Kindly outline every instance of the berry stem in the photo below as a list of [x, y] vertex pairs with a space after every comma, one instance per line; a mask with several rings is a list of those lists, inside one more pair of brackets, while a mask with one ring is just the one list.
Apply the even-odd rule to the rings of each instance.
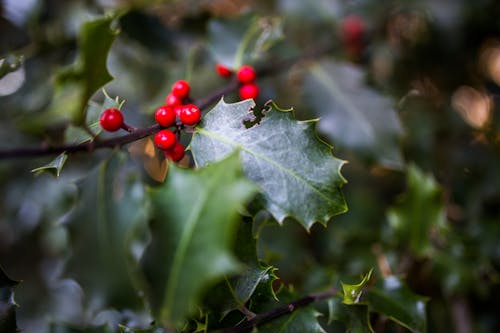
[[124, 130], [130, 133], [132, 133], [138, 129], [136, 128], [131, 126], [125, 123], [123, 123], [121, 127]]

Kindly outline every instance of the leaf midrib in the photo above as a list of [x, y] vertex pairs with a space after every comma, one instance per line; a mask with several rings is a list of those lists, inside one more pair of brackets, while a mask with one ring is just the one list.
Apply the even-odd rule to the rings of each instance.
[[314, 192], [320, 197], [331, 204], [335, 205], [335, 201], [331, 199], [314, 186], [308, 183], [305, 179], [301, 177], [293, 171], [281, 165], [264, 155], [258, 153], [244, 146], [230, 140], [225, 137], [219, 135], [201, 128], [197, 128], [196, 131], [197, 132], [216, 139], [240, 149], [253, 155], [267, 162], [298, 180]]
[[[197, 199], [186, 222], [184, 223], [185, 227], [183, 231], [176, 250], [172, 264], [171, 274], [168, 280], [167, 288], [165, 290], [165, 295], [162, 310], [162, 318], [169, 318], [170, 309], [173, 307], [175, 290], [178, 284], [183, 261], [186, 256], [186, 252], [193, 237], [195, 228], [199, 220], [200, 222], [200, 217], [208, 197], [210, 191], [204, 190], [200, 198]], [[207, 188], [212, 188], [214, 183], [219, 182], [219, 176], [210, 178], [211, 181], [207, 184]]]

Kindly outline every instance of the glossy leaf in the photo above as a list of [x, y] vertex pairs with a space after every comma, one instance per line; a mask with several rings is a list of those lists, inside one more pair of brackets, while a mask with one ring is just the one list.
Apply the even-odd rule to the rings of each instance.
[[72, 247], [72, 253], [66, 268], [66, 274], [72, 277], [82, 286], [89, 300], [98, 300], [102, 307], [112, 306], [118, 309], [127, 308], [133, 308], [143, 304], [136, 289], [137, 285], [136, 263], [133, 257], [132, 246], [138, 236], [144, 232], [147, 213], [144, 190], [139, 173], [128, 165], [126, 155], [122, 153], [116, 153], [108, 160], [103, 162], [94, 170], [79, 184], [80, 196], [68, 226]]
[[328, 322], [337, 321], [342, 322], [346, 327], [346, 333], [372, 333], [374, 332], [370, 322], [368, 306], [363, 304], [352, 304], [348, 305], [339, 298], [333, 298], [328, 301], [329, 315]]
[[149, 286], [147, 294], [157, 321], [166, 326], [178, 326], [190, 314], [195, 310], [202, 293], [216, 282], [221, 280], [228, 274], [236, 273], [242, 268], [230, 250], [235, 239], [239, 218], [238, 213], [256, 192], [255, 186], [246, 180], [242, 172], [237, 155], [233, 154], [224, 160], [196, 171], [183, 169], [171, 165], [165, 184], [150, 191], [149, 195], [151, 200], [153, 217], [151, 224], [152, 239], [142, 260], [144, 273]]
[[59, 177], [62, 169], [68, 157], [68, 155], [64, 152], [59, 155], [53, 160], [47, 164], [46, 165], [30, 170], [34, 173], [40, 174], [40, 173], [44, 172], [48, 172], [55, 176], [55, 177]]
[[275, 267], [263, 265], [259, 262], [257, 255], [256, 240], [252, 234], [252, 221], [245, 221], [240, 224], [238, 232], [235, 252], [238, 258], [245, 266], [244, 270], [237, 276], [228, 280], [226, 283], [230, 290], [231, 298], [229, 302], [223, 307], [224, 314], [236, 309], [240, 308], [247, 303], [257, 290], [262, 291], [266, 297], [273, 299], [277, 299], [272, 286], [273, 282], [277, 280], [275, 273], [276, 269]]
[[391, 227], [394, 231], [397, 241], [402, 244], [407, 244], [411, 250], [415, 255], [420, 257], [432, 254], [433, 248], [433, 238], [439, 237], [445, 229], [446, 225], [446, 218], [441, 189], [432, 176], [424, 174], [416, 165], [410, 165], [407, 170], [407, 191], [399, 200], [388, 212], [388, 219]]
[[427, 321], [426, 316], [426, 298], [415, 294], [404, 284], [402, 280], [394, 276], [390, 276], [383, 279], [367, 292], [366, 298], [370, 306], [370, 310], [383, 314], [393, 320], [406, 327], [413, 332], [426, 332]]
[[360, 283], [356, 284], [348, 284], [341, 282], [343, 293], [343, 303], [350, 305], [359, 303], [365, 287], [370, 280], [373, 269], [363, 277]]
[[78, 125], [83, 123], [86, 118], [86, 105], [91, 96], [100, 88], [113, 79], [107, 68], [106, 62], [109, 51], [118, 33], [110, 27], [114, 17], [109, 16], [86, 22], [81, 28], [78, 36], [79, 48], [79, 52], [78, 57], [74, 65], [60, 72], [57, 77], [58, 87], [55, 98], [56, 103], [62, 103], [64, 96], [70, 95], [74, 97], [77, 102], [75, 106], [70, 106], [65, 110], [68, 114], [73, 115], [74, 122]]
[[352, 64], [325, 61], [312, 66], [309, 74], [306, 78], [304, 85], [305, 98], [308, 104], [321, 119], [319, 123], [318, 130], [329, 137], [335, 144], [357, 152], [385, 166], [401, 169], [403, 162], [399, 142], [402, 133], [402, 129], [399, 119], [396, 114], [391, 100], [365, 85], [363, 81], [364, 73], [360, 68]]
[[222, 99], [204, 118], [196, 130], [190, 146], [196, 165], [201, 166], [223, 159], [234, 151], [239, 150], [244, 171], [247, 177], [259, 186], [264, 197], [265, 207], [281, 224], [288, 215], [296, 219], [308, 230], [315, 222], [326, 224], [332, 216], [345, 212], [347, 209], [341, 189], [345, 181], [339, 171], [344, 162], [332, 156], [331, 147], [320, 140], [315, 133], [315, 121], [295, 121], [292, 111], [282, 111], [272, 106], [265, 113], [264, 117], [256, 124], [249, 128], [245, 126], [245, 121], [257, 121], [251, 111], [254, 106], [253, 101], [249, 100], [227, 105]]

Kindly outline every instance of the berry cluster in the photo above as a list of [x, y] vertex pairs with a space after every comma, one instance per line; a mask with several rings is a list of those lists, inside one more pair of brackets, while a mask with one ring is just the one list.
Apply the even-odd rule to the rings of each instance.
[[[239, 95], [242, 100], [251, 98], [254, 99], [258, 97], [259, 93], [259, 86], [255, 83], [256, 75], [256, 71], [252, 66], [248, 65], [243, 65], [237, 70], [236, 74], [238, 81], [240, 84], [239, 91]], [[233, 72], [231, 69], [221, 64], [216, 64], [216, 70], [219, 76], [226, 78], [232, 76]]]
[[[185, 149], [178, 139], [181, 130], [186, 126], [194, 126], [201, 120], [201, 110], [195, 105], [189, 103], [190, 84], [183, 80], [179, 80], [174, 83], [170, 92], [165, 99], [165, 105], [158, 107], [155, 113], [155, 120], [162, 128], [155, 136], [153, 141], [156, 147], [164, 152], [166, 157], [174, 161], [179, 161], [184, 157]], [[122, 129], [130, 128], [124, 122], [123, 116], [120, 110], [115, 108], [108, 108], [102, 114], [100, 118], [100, 123], [102, 128], [107, 131], [113, 132]], [[174, 126], [173, 130], [167, 129]]]
[[157, 122], [163, 129], [158, 132], [154, 138], [154, 142], [157, 147], [165, 152], [166, 157], [174, 161], [180, 161], [184, 156], [185, 150], [183, 145], [179, 142], [176, 134], [172, 131], [166, 128], [174, 126], [177, 133], [180, 133], [180, 129], [186, 126], [194, 126], [201, 120], [201, 111], [196, 105], [187, 103], [189, 100], [190, 84], [183, 80], [177, 80], [172, 86], [171, 92], [165, 97], [165, 105], [158, 108], [155, 113], [155, 118]]

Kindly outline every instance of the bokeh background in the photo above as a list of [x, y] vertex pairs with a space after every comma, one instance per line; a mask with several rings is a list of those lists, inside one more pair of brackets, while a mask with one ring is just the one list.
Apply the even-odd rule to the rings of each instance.
[[[405, 278], [412, 292], [428, 297], [427, 320], [428, 332], [495, 332], [500, 330], [500, 131], [499, 107], [500, 65], [500, 2], [493, 0], [386, 1], [374, 0], [316, 0], [112, 1], [2, 0], [0, 8], [0, 150], [68, 142], [71, 114], [80, 97], [71, 90], [61, 90], [60, 72], [77, 57], [78, 32], [82, 23], [107, 13], [117, 13], [116, 28], [120, 31], [107, 57], [107, 66], [114, 80], [106, 85], [107, 94], [125, 99], [127, 120], [137, 126], [151, 125], [154, 108], [161, 104], [173, 81], [184, 78], [191, 82], [193, 98], [202, 98], [227, 83], [213, 70], [218, 62], [233, 68], [247, 62], [263, 70], [257, 81], [262, 91], [256, 103], [261, 106], [270, 98], [283, 108], [293, 107], [299, 119], [319, 118], [318, 131], [322, 138], [334, 146], [334, 155], [349, 162], [341, 170], [348, 182], [343, 188], [350, 211], [334, 218], [327, 226], [315, 225], [309, 234], [292, 219], [281, 226], [271, 223], [262, 228], [258, 243], [260, 258], [278, 268], [279, 279], [305, 293], [328, 281], [354, 281], [373, 267], [379, 276], [394, 274]], [[23, 281], [16, 288], [18, 326], [28, 333], [56, 331], [58, 323], [80, 324], [114, 322], [127, 318], [147, 324], [147, 313], [100, 308], [98, 301], [90, 304], [78, 281], [63, 274], [74, 243], [66, 227], [78, 200], [76, 184], [111, 153], [108, 149], [71, 156], [57, 179], [48, 174], [36, 175], [30, 171], [49, 162], [51, 157], [13, 158], [0, 160], [0, 264], [12, 279]], [[375, 332], [404, 332], [403, 328], [376, 317], [372, 322]], [[234, 54], [250, 26], [259, 31], [236, 58]], [[155, 183], [139, 164], [133, 166], [144, 183]], [[100, 90], [91, 98], [98, 103], [104, 98]], [[224, 98], [228, 101], [239, 100], [234, 92]]]

